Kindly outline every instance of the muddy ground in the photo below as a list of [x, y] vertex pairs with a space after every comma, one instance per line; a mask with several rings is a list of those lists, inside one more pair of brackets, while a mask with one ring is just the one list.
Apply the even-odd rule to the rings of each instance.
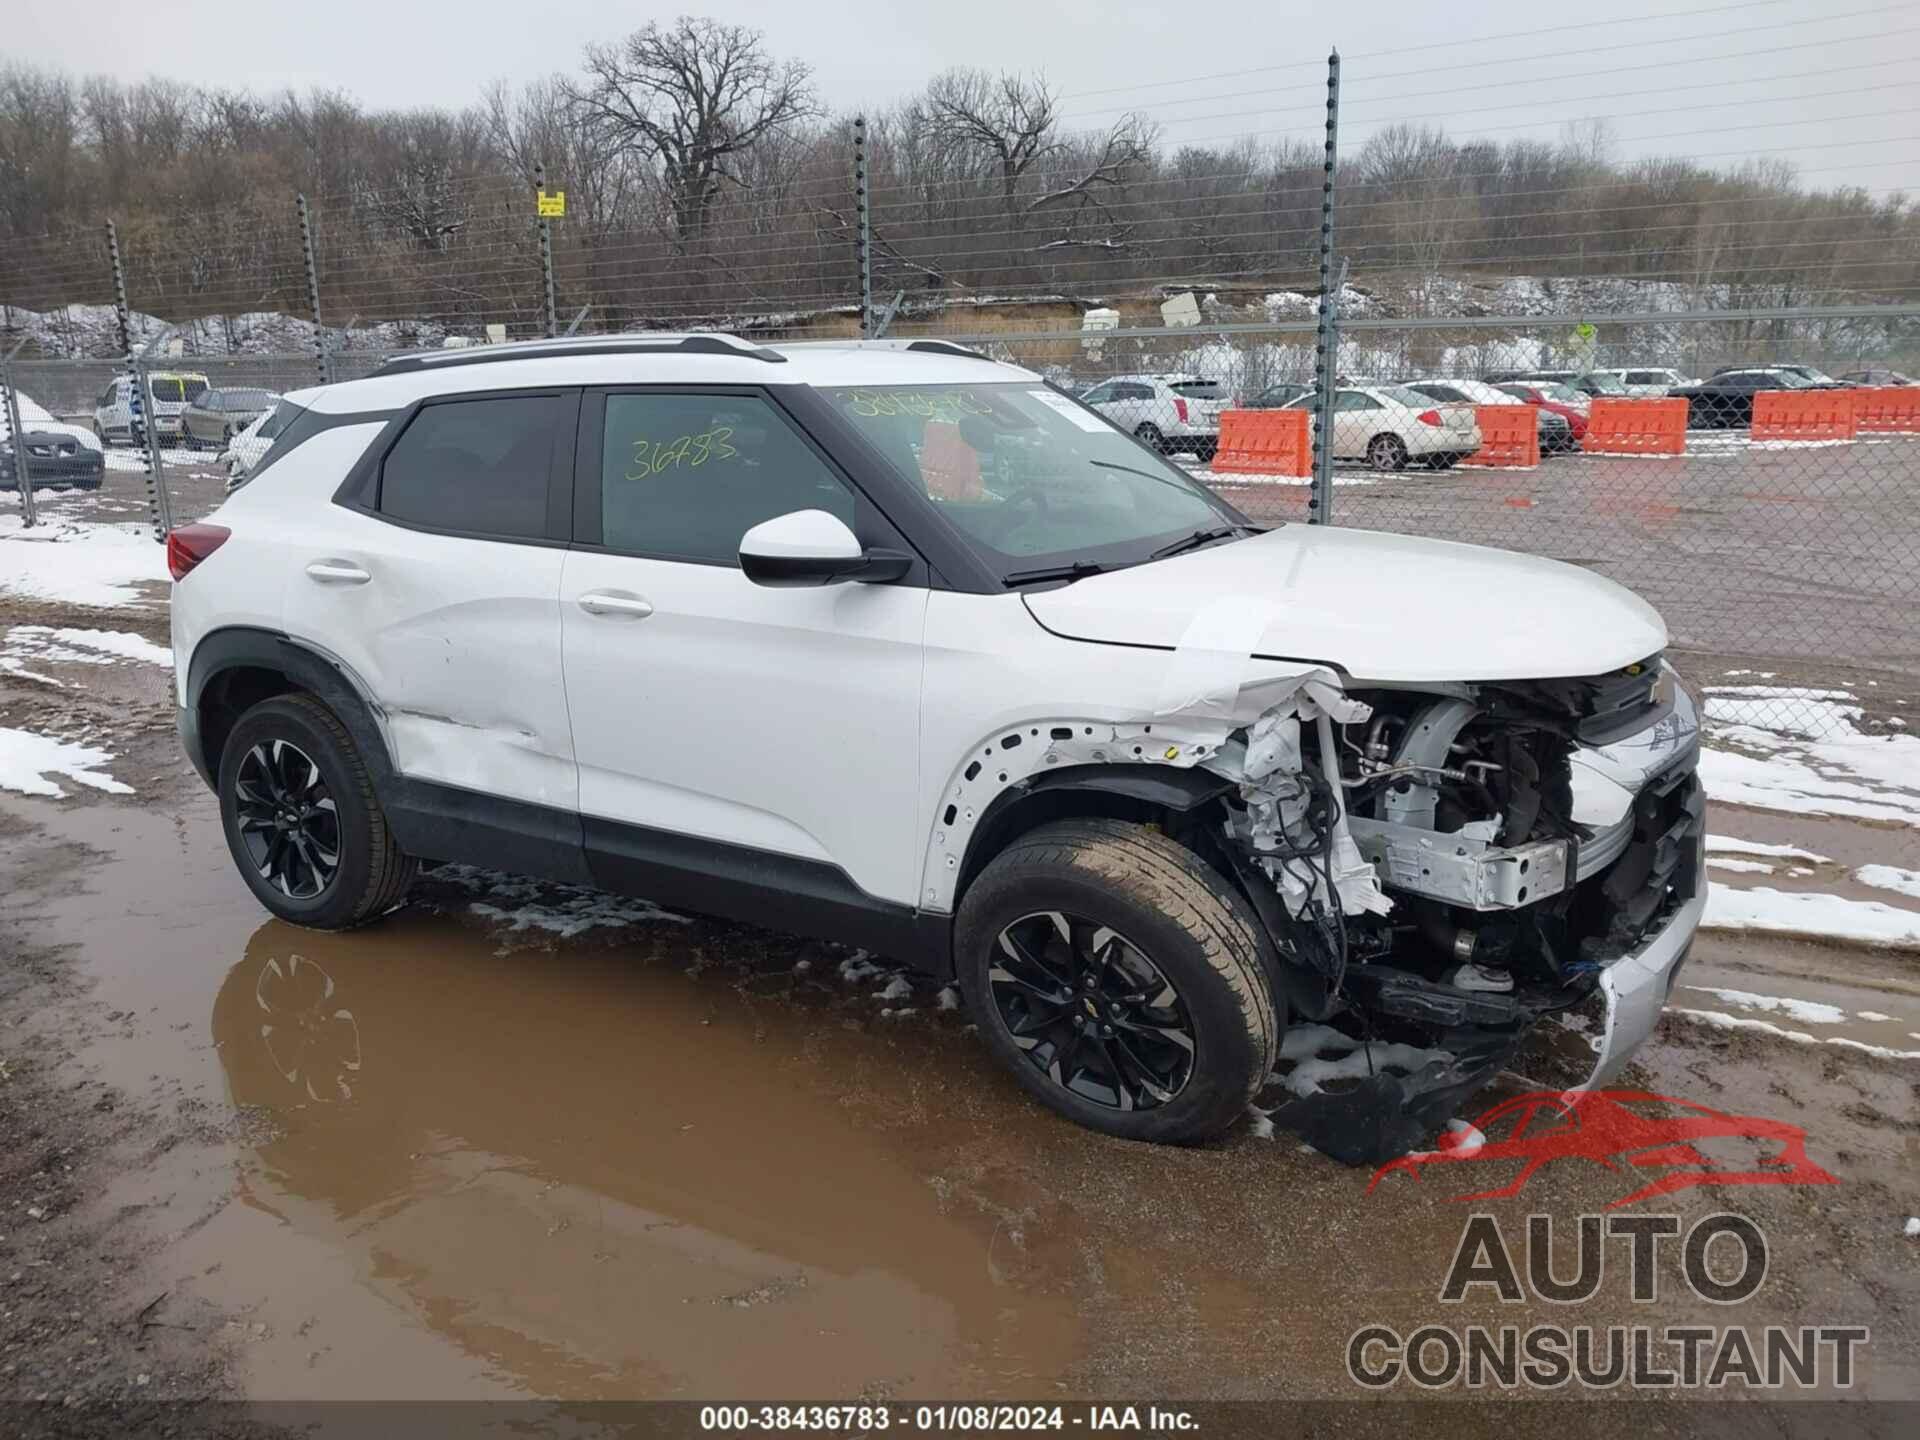
[[[176, 752], [166, 673], [131, 664], [52, 666], [60, 690], [0, 674], [0, 723], [99, 743], [135, 796], [0, 797], [0, 1401], [0, 1429], [85, 1432], [154, 1422], [241, 1432], [254, 1419], [233, 1407], [175, 1411], [177, 1401], [571, 1398], [1352, 1400], [1346, 1343], [1362, 1325], [1867, 1325], [1872, 1333], [1848, 1399], [1920, 1402], [1920, 1242], [1901, 1233], [1920, 1208], [1920, 1063], [1667, 1019], [1626, 1083], [1736, 1114], [1804, 1126], [1808, 1157], [1838, 1184], [1693, 1188], [1628, 1208], [1693, 1222], [1722, 1210], [1752, 1217], [1771, 1250], [1765, 1285], [1739, 1307], [1712, 1306], [1689, 1292], [1669, 1250], [1656, 1303], [1635, 1304], [1617, 1255], [1596, 1297], [1574, 1306], [1438, 1298], [1469, 1214], [1491, 1212], [1517, 1242], [1532, 1212], [1567, 1226], [1628, 1196], [1646, 1177], [1575, 1159], [1547, 1165], [1517, 1196], [1464, 1204], [1457, 1196], [1514, 1179], [1512, 1163], [1370, 1179], [1250, 1120], [1222, 1143], [1193, 1151], [1130, 1146], [1070, 1127], [1025, 1101], [938, 992], [896, 983], [880, 958], [480, 871], [438, 870], [383, 924], [344, 937], [305, 932], [266, 918], [232, 870], [210, 798]], [[1685, 981], [1830, 1002], [1854, 1017], [1836, 1033], [1888, 1048], [1920, 1049], [1920, 963], [1912, 954], [1708, 935]], [[1620, 1435], [1751, 1427], [1700, 1394], [1594, 1390], [1575, 1428]], [[1915, 866], [1913, 833], [1720, 810], [1715, 830]], [[164, 601], [132, 612], [0, 602], [0, 622], [107, 627], [166, 642]], [[1909, 1433], [1913, 1412], [1890, 1404], [1770, 1414], [1780, 1431]], [[1327, 1428], [1406, 1430], [1389, 1407], [1348, 1406]], [[1418, 1421], [1426, 1433], [1481, 1433], [1485, 1417], [1442, 1405]], [[1469, 1112], [1528, 1087], [1515, 1075]]]

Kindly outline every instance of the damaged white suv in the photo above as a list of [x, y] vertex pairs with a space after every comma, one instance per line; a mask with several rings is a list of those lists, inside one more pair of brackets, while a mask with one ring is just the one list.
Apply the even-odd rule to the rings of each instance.
[[1258, 527], [1140, 442], [1035, 375], [939, 342], [760, 346], [706, 334], [555, 342], [403, 357], [369, 378], [288, 396], [289, 424], [219, 512], [169, 538], [181, 734], [217, 798], [238, 870], [271, 912], [328, 929], [370, 922], [400, 902], [420, 862], [461, 861], [642, 895], [666, 905], [858, 944], [958, 984], [985, 1040], [1030, 1093], [1075, 1120], [1122, 1137], [1189, 1142], [1229, 1127], [1271, 1072], [1288, 1023], [1312, 1021], [1434, 1052], [1422, 1069], [1299, 1100], [1282, 1119], [1349, 1160], [1391, 1156], [1427, 1138], [1545, 1016], [1585, 1007], [1597, 1081], [1613, 1074], [1654, 1025], [1705, 899], [1695, 707], [1665, 662], [1661, 619], [1628, 591], [1575, 567], [1473, 547], [1338, 528]]

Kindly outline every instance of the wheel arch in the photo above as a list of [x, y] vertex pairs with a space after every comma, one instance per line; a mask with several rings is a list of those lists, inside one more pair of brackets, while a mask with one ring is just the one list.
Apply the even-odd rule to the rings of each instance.
[[278, 695], [300, 692], [314, 695], [336, 715], [349, 732], [379, 786], [392, 775], [391, 755], [376, 707], [363, 683], [336, 657], [279, 632], [249, 627], [230, 627], [210, 632], [196, 645], [189, 665], [183, 732], [190, 729], [189, 754], [208, 785], [215, 785], [221, 752], [234, 725], [249, 707]]
[[1187, 828], [1233, 785], [1222, 777], [1197, 769], [1148, 769], [1138, 766], [1093, 764], [1047, 771], [1000, 793], [990, 803], [969, 838], [953, 898], [955, 913], [971, 883], [988, 863], [1022, 835], [1045, 824], [1064, 819], [1107, 818], [1159, 825], [1173, 831]]

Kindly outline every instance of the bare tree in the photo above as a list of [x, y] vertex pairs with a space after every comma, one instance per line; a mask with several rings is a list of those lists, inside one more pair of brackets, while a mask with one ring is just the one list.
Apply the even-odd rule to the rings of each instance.
[[776, 62], [765, 53], [759, 31], [706, 18], [681, 16], [668, 28], [652, 22], [616, 45], [587, 47], [584, 84], [568, 84], [568, 93], [594, 123], [659, 167], [669, 200], [677, 245], [684, 250], [704, 234], [710, 212], [724, 184], [736, 181], [740, 157], [769, 136], [816, 113], [808, 66], [796, 61]]

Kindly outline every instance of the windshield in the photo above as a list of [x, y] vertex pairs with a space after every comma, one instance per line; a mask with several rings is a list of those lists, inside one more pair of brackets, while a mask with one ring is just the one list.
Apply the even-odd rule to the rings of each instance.
[[1035, 382], [1002, 384], [834, 388], [821, 391], [835, 408], [911, 485], [921, 490], [1002, 576], [1081, 561], [1104, 569], [1140, 562], [1182, 535], [1241, 524], [1237, 514], [1176, 468], [1073, 400]]
[[231, 411], [243, 412], [267, 410], [274, 402], [274, 396], [265, 390], [241, 389], [222, 392], [221, 399], [222, 408]]
[[1813, 384], [1832, 384], [1836, 383], [1831, 376], [1816, 367], [1802, 365], [1795, 367], [1788, 373], [1793, 373]]
[[208, 390], [208, 383], [203, 379], [174, 376], [152, 376], [149, 381], [149, 389], [152, 396], [158, 402], [174, 403], [196, 400]]
[[1596, 393], [1611, 395], [1622, 395], [1626, 393], [1626, 386], [1617, 374], [1604, 372], [1591, 372], [1583, 377]]

